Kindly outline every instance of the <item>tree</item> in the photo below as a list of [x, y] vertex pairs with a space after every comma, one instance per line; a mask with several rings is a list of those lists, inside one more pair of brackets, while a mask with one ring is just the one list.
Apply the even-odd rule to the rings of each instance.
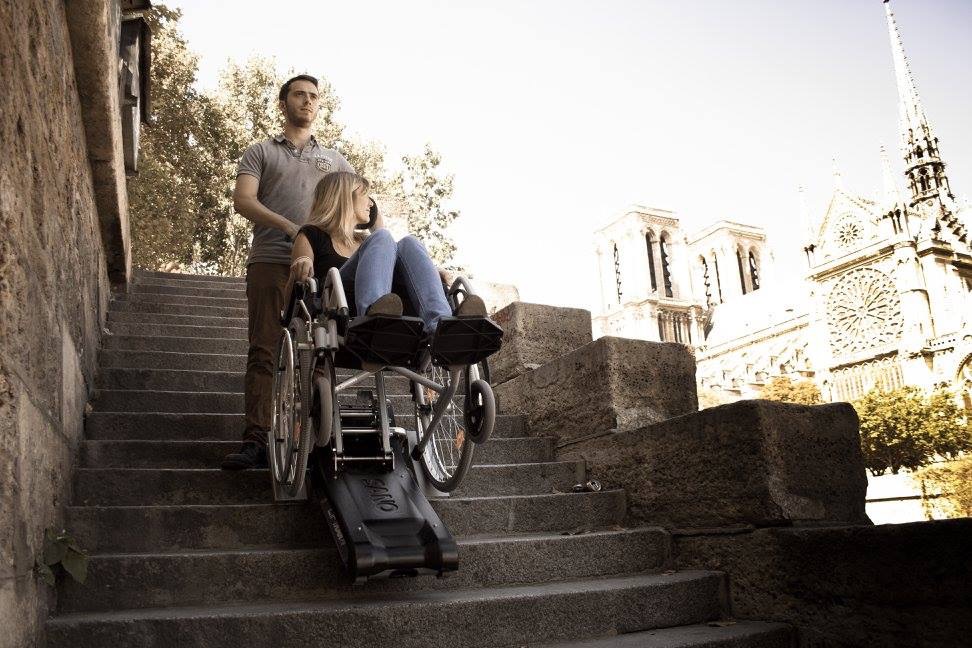
[[[153, 30], [153, 122], [142, 129], [139, 175], [128, 182], [134, 265], [154, 269], [184, 268], [203, 273], [244, 274], [249, 248], [251, 224], [233, 211], [231, 195], [237, 162], [247, 146], [281, 131], [282, 118], [276, 104], [280, 85], [296, 72], [281, 72], [273, 59], [256, 56], [243, 63], [230, 63], [221, 71], [219, 87], [213, 92], [198, 92], [194, 87], [199, 62], [178, 30], [179, 12], [156, 3], [146, 16]], [[323, 78], [319, 85], [321, 106], [313, 131], [320, 144], [338, 149], [364, 177], [368, 178], [375, 193], [392, 196], [407, 207], [410, 229], [428, 245], [431, 254], [443, 265], [450, 261], [455, 249], [446, 230], [458, 214], [441, 206], [452, 194], [452, 176], [440, 172], [441, 159], [428, 145], [422, 155], [404, 157], [404, 171], [392, 175], [386, 168], [384, 147], [379, 143], [348, 136], [343, 125], [334, 118], [341, 103], [331, 85]]]
[[887, 392], [874, 389], [854, 404], [860, 419], [861, 442], [867, 468], [876, 476], [889, 470], [896, 475], [901, 469], [915, 470], [930, 463], [937, 457], [953, 458], [972, 449], [972, 434], [952, 396], [947, 390], [939, 389], [927, 397], [919, 388], [908, 386]]
[[785, 376], [776, 376], [762, 390], [761, 397], [770, 400], [808, 405], [818, 404], [822, 403], [820, 391], [814, 382], [806, 379], [796, 382]]
[[406, 206], [409, 231], [425, 242], [431, 257], [438, 264], [458, 269], [452, 263], [457, 248], [447, 233], [447, 228], [459, 216], [459, 212], [447, 209], [445, 205], [452, 196], [454, 175], [441, 173], [441, 156], [427, 143], [422, 154], [403, 157], [404, 170], [394, 178], [392, 183], [397, 189], [402, 203]]
[[[946, 510], [948, 517], [972, 517], [972, 457], [967, 457], [956, 461], [924, 468], [918, 474], [923, 483], [923, 490], [933, 490], [941, 495], [944, 500], [942, 508]], [[937, 508], [938, 501], [926, 503], [926, 508], [931, 508], [928, 503]], [[930, 489], [925, 484], [926, 482], [931, 485]]]

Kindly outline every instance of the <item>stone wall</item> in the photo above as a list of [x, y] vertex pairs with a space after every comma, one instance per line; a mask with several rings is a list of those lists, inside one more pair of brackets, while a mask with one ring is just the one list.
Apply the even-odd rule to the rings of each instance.
[[791, 623], [798, 630], [798, 648], [855, 648], [863, 646], [967, 646], [972, 635], [972, 554], [969, 550], [972, 520], [966, 519], [894, 525], [821, 528], [782, 528], [710, 530], [696, 533], [674, 532], [674, 552], [678, 569], [712, 569], [726, 572], [729, 578], [733, 618]]
[[[96, 357], [110, 290], [96, 189], [86, 138], [87, 117], [79, 97], [74, 51], [81, 61], [104, 55], [110, 46], [82, 51], [72, 46], [68, 14], [82, 4], [86, 11], [99, 6], [104, 16], [118, 15], [115, 1], [20, 0], [0, 4], [0, 144], [5, 154], [0, 158], [0, 530], [0, 646], [40, 646], [40, 629], [53, 595], [33, 573], [45, 529], [61, 523], [61, 509], [69, 500], [71, 466], [83, 426], [84, 411], [94, 374]], [[107, 250], [126, 264], [126, 252], [108, 245]], [[103, 42], [110, 36], [103, 31], [92, 39]], [[125, 204], [116, 204], [116, 217], [124, 214]], [[102, 62], [109, 70], [117, 60]]]

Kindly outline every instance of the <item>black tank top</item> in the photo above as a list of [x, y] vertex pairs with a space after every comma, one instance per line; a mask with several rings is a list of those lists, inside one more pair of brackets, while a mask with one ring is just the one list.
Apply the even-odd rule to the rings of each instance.
[[314, 276], [321, 283], [330, 268], [335, 267], [339, 268], [349, 259], [335, 252], [330, 235], [315, 225], [305, 225], [300, 230], [307, 238], [314, 253]]

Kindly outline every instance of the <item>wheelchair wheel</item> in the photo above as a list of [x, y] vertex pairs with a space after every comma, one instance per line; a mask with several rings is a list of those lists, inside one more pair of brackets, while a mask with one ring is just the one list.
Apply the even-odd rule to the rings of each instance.
[[[451, 492], [457, 488], [472, 464], [474, 445], [471, 435], [467, 431], [466, 417], [464, 413], [466, 400], [468, 371], [464, 369], [459, 375], [459, 385], [425, 450], [420, 461], [424, 475], [436, 489], [443, 492]], [[432, 390], [413, 383], [413, 389], [423, 391], [424, 407], [416, 397], [416, 413], [415, 420], [420, 439], [423, 436], [431, 419], [431, 412], [435, 407], [441, 395]], [[449, 372], [447, 368], [432, 366], [426, 374], [437, 383], [443, 385], [449, 380]]]
[[333, 361], [328, 353], [315, 362], [313, 377], [313, 392], [314, 406], [312, 411], [313, 425], [316, 438], [315, 442], [317, 446], [326, 446], [331, 439], [336, 414], [334, 404], [335, 400], [333, 391], [335, 383], [335, 373]]
[[476, 379], [469, 381], [467, 377], [468, 388], [465, 394], [464, 415], [467, 431], [473, 443], [480, 445], [489, 440], [495, 423], [496, 407], [495, 396], [488, 382], [482, 379]]
[[296, 317], [289, 327], [281, 333], [273, 379], [273, 396], [268, 449], [273, 479], [293, 494], [299, 493], [303, 486], [311, 440], [311, 432], [308, 417], [311, 400], [310, 375], [312, 358], [307, 327], [302, 319]]

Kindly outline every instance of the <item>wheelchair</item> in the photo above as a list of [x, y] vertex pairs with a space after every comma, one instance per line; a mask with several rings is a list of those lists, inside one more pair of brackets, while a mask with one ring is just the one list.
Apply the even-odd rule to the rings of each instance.
[[[314, 278], [296, 283], [281, 317], [282, 330], [273, 375], [273, 395], [268, 451], [274, 499], [279, 502], [307, 500], [307, 474], [321, 504], [347, 575], [354, 581], [380, 577], [442, 574], [458, 569], [457, 543], [430, 504], [427, 496], [446, 496], [459, 487], [472, 463], [474, 447], [488, 441], [495, 423], [496, 401], [489, 383], [488, 356], [499, 349], [504, 331], [488, 318], [444, 317], [431, 344], [424, 334], [422, 319], [409, 316], [364, 315], [353, 318], [338, 269], [330, 269], [321, 287]], [[388, 375], [407, 378], [414, 414], [411, 430], [398, 425], [385, 388]], [[466, 279], [459, 277], [445, 292], [453, 313], [473, 289]], [[352, 376], [338, 381], [336, 369], [353, 370]]]

